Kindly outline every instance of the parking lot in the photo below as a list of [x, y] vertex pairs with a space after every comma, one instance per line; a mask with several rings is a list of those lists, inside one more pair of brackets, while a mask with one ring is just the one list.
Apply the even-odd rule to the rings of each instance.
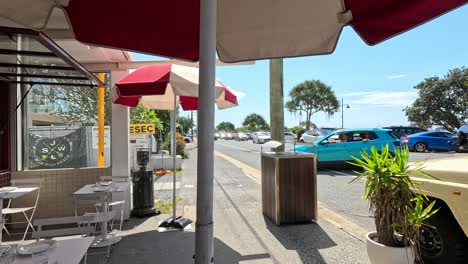
[[[363, 184], [358, 182], [354, 184], [348, 184], [356, 175], [351, 169], [341, 169], [338, 167], [331, 169], [322, 169], [318, 170], [317, 188], [319, 201], [325, 206], [342, 215], [367, 230], [375, 230], [373, 220], [369, 213], [367, 201], [360, 198], [363, 191]], [[261, 145], [252, 143], [251, 141], [217, 140], [215, 143], [215, 150], [241, 162], [257, 170], [260, 170], [260, 159]], [[410, 155], [410, 161], [416, 161], [426, 159], [432, 159], [448, 157], [458, 155], [468, 155], [454, 152], [436, 152], [416, 153], [412, 152]], [[286, 146], [286, 150], [292, 149], [293, 145], [288, 143]]]

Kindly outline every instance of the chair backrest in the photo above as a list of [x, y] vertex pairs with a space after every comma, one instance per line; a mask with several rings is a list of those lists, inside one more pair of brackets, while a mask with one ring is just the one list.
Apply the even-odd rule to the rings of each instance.
[[[42, 183], [44, 182], [44, 179], [40, 178], [30, 178], [28, 179], [19, 179], [21, 180], [16, 179], [11, 181], [11, 185], [16, 187], [31, 188], [38, 188], [36, 194], [36, 196], [34, 206], [35, 208], [37, 205], [39, 200], [41, 187], [42, 187]], [[7, 206], [10, 206], [10, 202], [9, 205]]]
[[[47, 238], [63, 236], [78, 235], [89, 235], [94, 231], [94, 227], [89, 224], [93, 221], [93, 216], [80, 216], [76, 217], [75, 216], [71, 217], [52, 218], [44, 219], [39, 219], [34, 221], [34, 225], [38, 227], [32, 234], [33, 239]], [[44, 227], [51, 226], [61, 226], [65, 225], [68, 227], [61, 228], [48, 228], [44, 229]], [[69, 226], [74, 226], [70, 228]]]

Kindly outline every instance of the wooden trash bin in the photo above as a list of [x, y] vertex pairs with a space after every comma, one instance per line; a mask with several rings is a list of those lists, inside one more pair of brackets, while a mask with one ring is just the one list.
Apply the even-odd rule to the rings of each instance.
[[286, 224], [305, 223], [317, 220], [317, 196], [316, 177], [317, 179], [316, 159], [314, 154], [298, 152], [263, 152], [261, 158], [262, 188], [262, 207], [263, 213], [277, 225]]

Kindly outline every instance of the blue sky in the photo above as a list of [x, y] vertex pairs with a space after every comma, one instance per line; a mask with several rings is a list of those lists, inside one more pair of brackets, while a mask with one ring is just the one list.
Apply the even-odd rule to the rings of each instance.
[[[290, 90], [299, 83], [305, 80], [318, 79], [331, 86], [337, 97], [351, 108], [344, 108], [344, 127], [371, 127], [409, 124], [402, 110], [417, 97], [417, 92], [413, 87], [425, 78], [432, 76], [443, 76], [451, 69], [468, 65], [468, 6], [464, 6], [417, 28], [374, 46], [367, 46], [349, 26], [344, 29], [335, 52], [331, 55], [284, 59], [284, 92], [286, 101]], [[229, 121], [240, 127], [245, 116], [251, 113], [260, 113], [269, 122], [269, 60], [256, 61], [255, 65], [217, 67], [217, 78], [238, 92], [240, 105], [236, 108], [216, 111], [216, 124], [225, 121]], [[319, 126], [341, 127], [341, 111], [329, 118], [321, 113], [314, 115], [311, 120]], [[303, 118], [285, 111], [285, 125], [289, 127], [297, 125]], [[134, 60], [152, 60], [161, 58], [138, 54], [133, 54]], [[190, 115], [183, 111], [181, 115]]]

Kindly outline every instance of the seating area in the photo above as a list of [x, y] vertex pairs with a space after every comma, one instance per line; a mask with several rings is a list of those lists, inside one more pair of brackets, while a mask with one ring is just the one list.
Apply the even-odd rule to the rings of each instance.
[[[36, 262], [40, 263], [55, 263], [50, 260], [60, 263], [86, 263], [89, 254], [94, 255], [103, 255], [108, 258], [114, 245], [121, 240], [120, 234], [123, 225], [126, 203], [125, 197], [129, 191], [129, 182], [124, 177], [115, 177], [103, 176], [95, 183], [87, 184], [72, 193], [74, 216], [46, 218], [37, 218], [35, 214], [43, 185], [43, 180], [39, 178], [34, 178], [12, 181], [12, 186], [0, 188], [0, 204], [6, 204], [5, 208], [0, 207], [2, 217], [1, 228], [5, 231], [4, 242], [1, 247], [3, 254], [10, 254], [15, 259], [15, 263], [30, 263], [31, 259], [40, 258], [48, 259], [49, 262]], [[74, 247], [68, 254], [63, 254], [59, 248]], [[23, 199], [33, 202], [27, 206], [16, 206], [16, 204], [25, 205]], [[92, 252], [88, 253], [90, 247]], [[2, 238], [0, 234], [0, 244]]]

